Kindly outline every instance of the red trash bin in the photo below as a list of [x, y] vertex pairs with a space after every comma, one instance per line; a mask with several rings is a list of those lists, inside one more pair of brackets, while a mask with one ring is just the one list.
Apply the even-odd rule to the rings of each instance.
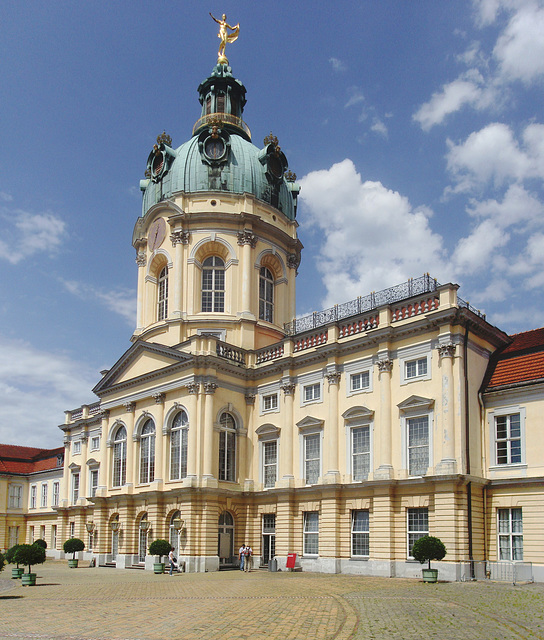
[[286, 568], [290, 569], [294, 569], [295, 567], [296, 558], [297, 554], [295, 553], [289, 553], [287, 556]]

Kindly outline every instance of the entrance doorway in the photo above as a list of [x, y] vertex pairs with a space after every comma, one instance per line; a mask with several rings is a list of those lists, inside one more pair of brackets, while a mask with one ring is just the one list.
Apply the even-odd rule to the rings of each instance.
[[262, 519], [262, 564], [267, 566], [269, 561], [273, 559], [275, 555], [275, 521], [276, 517], [275, 514], [263, 514]]
[[139, 563], [145, 563], [146, 556], [147, 552], [147, 546], [148, 530], [150, 524], [148, 520], [147, 513], [144, 513], [141, 518], [139, 524], [139, 548], [138, 559]]
[[220, 562], [220, 568], [235, 567], [234, 544], [234, 523], [233, 516], [228, 511], [224, 511], [219, 517], [218, 526], [218, 554]]

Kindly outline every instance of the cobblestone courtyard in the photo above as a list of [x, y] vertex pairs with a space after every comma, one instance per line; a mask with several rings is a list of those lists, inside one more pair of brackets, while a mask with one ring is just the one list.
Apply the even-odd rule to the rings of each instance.
[[201, 574], [155, 575], [150, 572], [101, 568], [69, 570], [65, 562], [49, 561], [37, 568], [38, 582], [37, 587], [22, 587], [19, 581], [11, 580], [9, 565], [0, 576], [0, 638], [78, 640], [163, 640], [173, 638], [188, 640], [229, 640], [256, 639], [285, 640], [326, 639], [405, 640], [427, 638], [481, 640], [544, 639], [544, 584], [513, 585], [489, 582], [424, 584], [415, 580], [367, 578], [341, 575], [252, 571], [249, 575], [236, 571]]

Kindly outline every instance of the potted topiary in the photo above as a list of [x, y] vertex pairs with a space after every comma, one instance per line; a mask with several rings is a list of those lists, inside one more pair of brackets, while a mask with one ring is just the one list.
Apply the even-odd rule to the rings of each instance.
[[42, 547], [42, 548], [47, 549], [47, 542], [43, 539], [39, 538], [41, 539], [37, 539], [34, 543], [35, 544]]
[[28, 565], [28, 573], [23, 573], [22, 578], [22, 586], [34, 586], [36, 583], [36, 574], [31, 571], [32, 564], [33, 565], [44, 563], [46, 558], [46, 553], [44, 548], [35, 544], [20, 544], [15, 553], [15, 561], [24, 565]]
[[164, 574], [165, 563], [161, 562], [162, 556], [167, 556], [171, 549], [171, 544], [167, 540], [161, 539], [157, 539], [150, 544], [149, 549], [149, 554], [152, 555], [159, 556], [159, 562], [154, 562], [154, 574]]
[[11, 547], [6, 551], [5, 556], [5, 560], [10, 564], [17, 564], [16, 568], [12, 568], [12, 579], [20, 579], [24, 571], [24, 567], [19, 567], [19, 563], [16, 558], [16, 552], [19, 545], [17, 544]]
[[423, 582], [437, 582], [438, 574], [438, 569], [431, 569], [431, 560], [442, 560], [445, 556], [447, 552], [446, 547], [439, 538], [430, 536], [424, 536], [414, 542], [412, 550], [412, 556], [422, 564], [428, 561], [428, 568], [422, 569]]
[[72, 553], [73, 555], [72, 559], [68, 559], [68, 564], [69, 568], [78, 568], [78, 559], [75, 558], [75, 553], [84, 550], [85, 546], [83, 541], [77, 538], [72, 538], [65, 541], [63, 547], [64, 553]]

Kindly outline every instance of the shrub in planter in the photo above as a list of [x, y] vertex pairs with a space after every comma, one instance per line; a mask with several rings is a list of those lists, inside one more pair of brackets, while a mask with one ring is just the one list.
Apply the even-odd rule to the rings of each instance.
[[46, 553], [44, 548], [35, 544], [20, 544], [15, 553], [15, 562], [28, 566], [28, 573], [22, 575], [22, 585], [35, 585], [36, 579], [36, 573], [32, 573], [32, 565], [44, 563], [46, 558]]
[[425, 536], [415, 541], [412, 550], [412, 556], [422, 564], [428, 561], [428, 568], [422, 570], [423, 574], [423, 580], [427, 582], [437, 582], [438, 570], [431, 569], [431, 560], [442, 560], [445, 556], [447, 552], [445, 545], [439, 538], [431, 536]]
[[161, 539], [157, 539], [150, 544], [149, 549], [149, 555], [159, 555], [159, 563], [154, 563], [154, 573], [164, 573], [164, 564], [162, 561], [162, 557], [168, 555], [171, 548], [171, 544], [167, 540]]
[[83, 551], [85, 547], [84, 543], [81, 539], [75, 538], [71, 538], [64, 542], [63, 547], [64, 553], [73, 553], [72, 559], [68, 559], [68, 564], [70, 568], [77, 568], [78, 564], [78, 560], [74, 557], [76, 552]]
[[42, 547], [42, 548], [47, 549], [47, 542], [44, 540], [40, 538], [41, 539], [37, 539], [34, 543], [35, 544]]
[[12, 579], [20, 579], [24, 571], [24, 567], [19, 567], [19, 563], [16, 558], [16, 552], [19, 546], [18, 544], [11, 546], [6, 552], [5, 555], [5, 559], [7, 563], [12, 564], [17, 564], [16, 568], [12, 568]]
[[3, 570], [6, 563], [5, 557], [4, 554], [0, 553], [0, 572]]

